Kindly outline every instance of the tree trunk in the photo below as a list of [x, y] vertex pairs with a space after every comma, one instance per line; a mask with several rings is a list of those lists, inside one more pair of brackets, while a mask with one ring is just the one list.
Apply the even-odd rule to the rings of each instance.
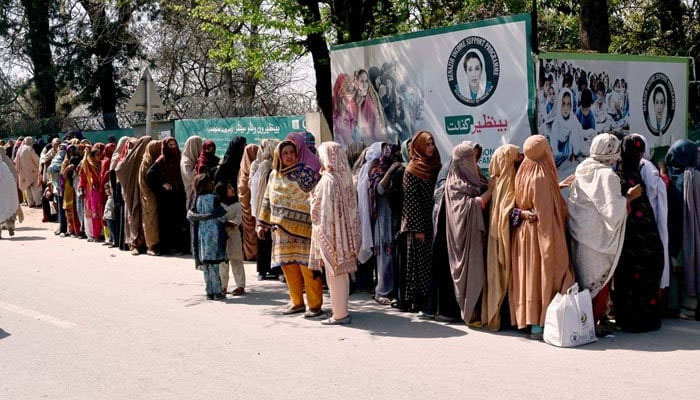
[[608, 13], [608, 5], [607, 0], [581, 0], [579, 17], [580, 27], [580, 48], [586, 50], [594, 50], [603, 53], [608, 53], [611, 40]]
[[100, 103], [104, 125], [106, 130], [114, 130], [119, 129], [119, 125], [116, 112], [117, 99], [116, 101], [115, 73], [112, 58], [107, 58], [106, 60], [102, 60], [96, 73], [97, 75], [100, 91]]
[[670, 55], [678, 54], [680, 49], [680, 51], [687, 50], [686, 41], [683, 24], [683, 8], [680, 0], [658, 0], [657, 6], [659, 23], [661, 32], [659, 36], [665, 38], [666, 47]]
[[38, 93], [38, 97], [40, 105], [38, 116], [41, 119], [47, 119], [55, 116], [56, 110], [56, 73], [50, 46], [50, 39], [49, 8], [45, 1], [35, 0], [22, 0], [28, 22], [28, 35], [26, 43], [26, 51], [31, 60], [34, 70], [34, 81]]
[[[325, 38], [322, 33], [317, 32], [308, 34], [305, 44], [312, 56], [314, 66], [316, 82], [317, 103], [332, 131], [332, 101], [331, 76], [330, 53]], [[302, 15], [305, 26], [315, 26], [321, 23], [321, 16], [318, 2], [313, 0], [300, 0], [299, 4], [303, 6]]]

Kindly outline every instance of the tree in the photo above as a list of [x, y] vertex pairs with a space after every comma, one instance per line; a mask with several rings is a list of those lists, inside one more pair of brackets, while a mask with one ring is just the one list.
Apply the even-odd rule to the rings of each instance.
[[50, 44], [53, 39], [53, 32], [50, 25], [50, 19], [55, 13], [55, 1], [23, 0], [19, 1], [7, 0], [0, 0], [0, 35], [6, 38], [9, 42], [8, 49], [16, 53], [20, 52], [28, 58], [33, 74], [31, 80], [24, 85], [24, 89], [28, 89], [32, 85], [37, 89], [31, 93], [39, 103], [34, 117], [42, 121], [42, 127], [50, 131], [56, 130], [51, 125], [51, 119], [56, 115], [56, 71]]
[[581, 0], [580, 5], [579, 17], [580, 25], [580, 43], [581, 49], [588, 50], [594, 50], [603, 53], [607, 53], [611, 42], [609, 21], [608, 16], [608, 4], [607, 0]]

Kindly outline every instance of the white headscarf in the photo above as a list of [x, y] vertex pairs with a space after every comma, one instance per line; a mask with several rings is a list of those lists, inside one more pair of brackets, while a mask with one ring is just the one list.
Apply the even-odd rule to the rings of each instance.
[[360, 225], [362, 236], [362, 241], [360, 251], [358, 255], [358, 259], [360, 263], [364, 263], [368, 261], [373, 253], [373, 237], [372, 233], [373, 229], [370, 216], [369, 203], [369, 172], [374, 160], [378, 160], [381, 155], [382, 151], [383, 142], [374, 142], [368, 149], [365, 155], [366, 162], [362, 167], [358, 175], [358, 206], [360, 217]]
[[[568, 135], [571, 151], [575, 154], [581, 150], [582, 144], [580, 143], [582, 127], [575, 114], [573, 108], [573, 103], [574, 97], [569, 88], [562, 88], [557, 97], [557, 101], [554, 106], [555, 111], [554, 118], [550, 135], [550, 142], [555, 150], [559, 142], [563, 142]], [[572, 106], [568, 119], [564, 119], [562, 115], [561, 109], [563, 98], [567, 93], [569, 95]]]

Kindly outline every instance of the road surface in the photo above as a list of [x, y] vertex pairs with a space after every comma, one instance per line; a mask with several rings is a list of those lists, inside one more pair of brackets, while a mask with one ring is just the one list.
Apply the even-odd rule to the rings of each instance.
[[27, 218], [11, 241], [4, 231], [0, 246], [0, 399], [290, 399], [507, 398], [558, 398], [569, 399], [620, 398], [649, 399], [663, 398], [696, 399], [700, 396], [700, 323], [666, 319], [660, 332], [616, 335], [577, 349], [561, 349], [527, 339], [517, 331], [490, 333], [455, 324], [429, 322], [376, 305], [365, 293], [351, 296], [352, 325], [327, 327], [298, 316], [281, 316], [288, 299], [284, 285], [276, 281], [257, 282], [254, 264], [246, 264], [249, 295], [220, 301], [206, 301], [202, 275], [188, 258], [136, 256], [82, 240], [53, 236], [54, 224], [41, 224], [40, 210], [25, 210]]

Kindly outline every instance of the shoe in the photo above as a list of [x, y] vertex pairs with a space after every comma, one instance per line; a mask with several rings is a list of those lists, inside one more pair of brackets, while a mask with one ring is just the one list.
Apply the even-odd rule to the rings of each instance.
[[207, 294], [206, 296], [208, 300], [214, 300], [215, 296], [212, 294]]
[[321, 321], [322, 326], [323, 325], [344, 325], [351, 324], [351, 316], [349, 315], [344, 318], [339, 319], [335, 319], [332, 317], [330, 317]]
[[376, 295], [372, 297], [375, 301], [377, 303], [384, 306], [391, 305], [392, 301], [392, 300], [388, 298], [383, 296]]
[[15, 235], [15, 230], [13, 229], [9, 229], [8, 232], [9, 232], [9, 236], [12, 237]]
[[232, 296], [242, 296], [246, 294], [245, 289], [242, 287], [238, 287], [231, 292]]
[[217, 300], [222, 300], [226, 299], [226, 295], [221, 293], [217, 293], [219, 294], [214, 295], [214, 299]]
[[439, 314], [438, 313], [435, 317], [435, 321], [439, 322], [448, 323], [455, 323], [460, 322], [463, 320], [461, 318], [444, 316]]
[[119, 246], [115, 243], [111, 243], [109, 246], [109, 248], [115, 248]]
[[152, 256], [158, 256], [158, 254], [153, 250], [149, 249], [148, 251], [147, 249], [147, 255]]
[[89, 238], [88, 237], [87, 242], [91, 243], [94, 242], [94, 239], [92, 238]]
[[54, 235], [58, 236], [59, 235], [61, 234], [60, 230], [56, 230], [58, 231], [54, 231]]
[[138, 256], [140, 253], [138, 249], [136, 248], [135, 248], [131, 250], [131, 254], [135, 256]]
[[285, 283], [286, 281], [283, 274], [279, 274], [281, 275], [278, 275], [278, 278], [279, 282]]
[[66, 233], [61, 233], [60, 232], [59, 237], [64, 238], [68, 236]]
[[263, 281], [265, 279], [265, 275], [263, 274], [257, 274], [257, 280], [259, 281]]
[[304, 304], [297, 306], [290, 306], [286, 309], [284, 310], [282, 314], [285, 315], [291, 315], [300, 313], [304, 312], [306, 308]]
[[304, 313], [304, 318], [310, 319], [308, 318], [314, 318], [320, 316], [324, 314], [322, 309], [318, 308], [320, 309], [310, 309]]

